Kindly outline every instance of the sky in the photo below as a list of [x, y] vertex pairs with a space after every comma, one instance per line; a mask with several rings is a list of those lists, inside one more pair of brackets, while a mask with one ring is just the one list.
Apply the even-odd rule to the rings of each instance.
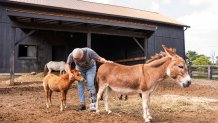
[[128, 7], [138, 9], [157, 12], [166, 16], [176, 19], [176, 20], [185, 24], [191, 26], [191, 28], [188, 28], [185, 32], [185, 42], [186, 52], [190, 50], [195, 51], [199, 54], [203, 54], [211, 57], [213, 55], [218, 56], [218, 4], [218, 0], [85, 0], [88, 1], [109, 4]]

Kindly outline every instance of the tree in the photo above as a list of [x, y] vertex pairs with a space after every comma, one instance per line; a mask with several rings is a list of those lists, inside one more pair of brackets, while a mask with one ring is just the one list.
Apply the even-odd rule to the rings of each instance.
[[197, 59], [198, 55], [196, 51], [189, 51], [186, 53], [190, 60], [193, 61], [196, 59]]
[[198, 58], [196, 58], [193, 62], [194, 65], [207, 65], [211, 64], [211, 61], [209, 59], [211, 58], [204, 55], [199, 55]]
[[216, 63], [218, 66], [218, 56], [216, 56]]

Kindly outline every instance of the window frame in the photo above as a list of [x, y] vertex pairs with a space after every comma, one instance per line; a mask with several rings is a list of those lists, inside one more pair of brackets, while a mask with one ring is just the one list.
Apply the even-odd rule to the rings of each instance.
[[[18, 47], [18, 51], [17, 56], [19, 60], [24, 60], [33, 59], [37, 59], [38, 55], [38, 46], [33, 44], [19, 44]], [[34, 46], [36, 48], [36, 52], [35, 57], [29, 56], [25, 56], [27, 57], [23, 56], [19, 56], [20, 46]], [[27, 50], [27, 52], [28, 52], [28, 51]]]

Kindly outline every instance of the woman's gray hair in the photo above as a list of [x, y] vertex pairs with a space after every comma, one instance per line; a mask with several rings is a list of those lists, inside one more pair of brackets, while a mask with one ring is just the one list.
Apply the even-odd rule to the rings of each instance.
[[79, 57], [83, 56], [83, 52], [81, 48], [75, 48], [73, 51], [73, 58], [81, 58]]

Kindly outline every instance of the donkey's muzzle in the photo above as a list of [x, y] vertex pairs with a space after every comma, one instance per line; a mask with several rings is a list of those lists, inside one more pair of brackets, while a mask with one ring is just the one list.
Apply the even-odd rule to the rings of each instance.
[[184, 88], [189, 87], [191, 85], [191, 81], [187, 81], [187, 82], [182, 84]]

